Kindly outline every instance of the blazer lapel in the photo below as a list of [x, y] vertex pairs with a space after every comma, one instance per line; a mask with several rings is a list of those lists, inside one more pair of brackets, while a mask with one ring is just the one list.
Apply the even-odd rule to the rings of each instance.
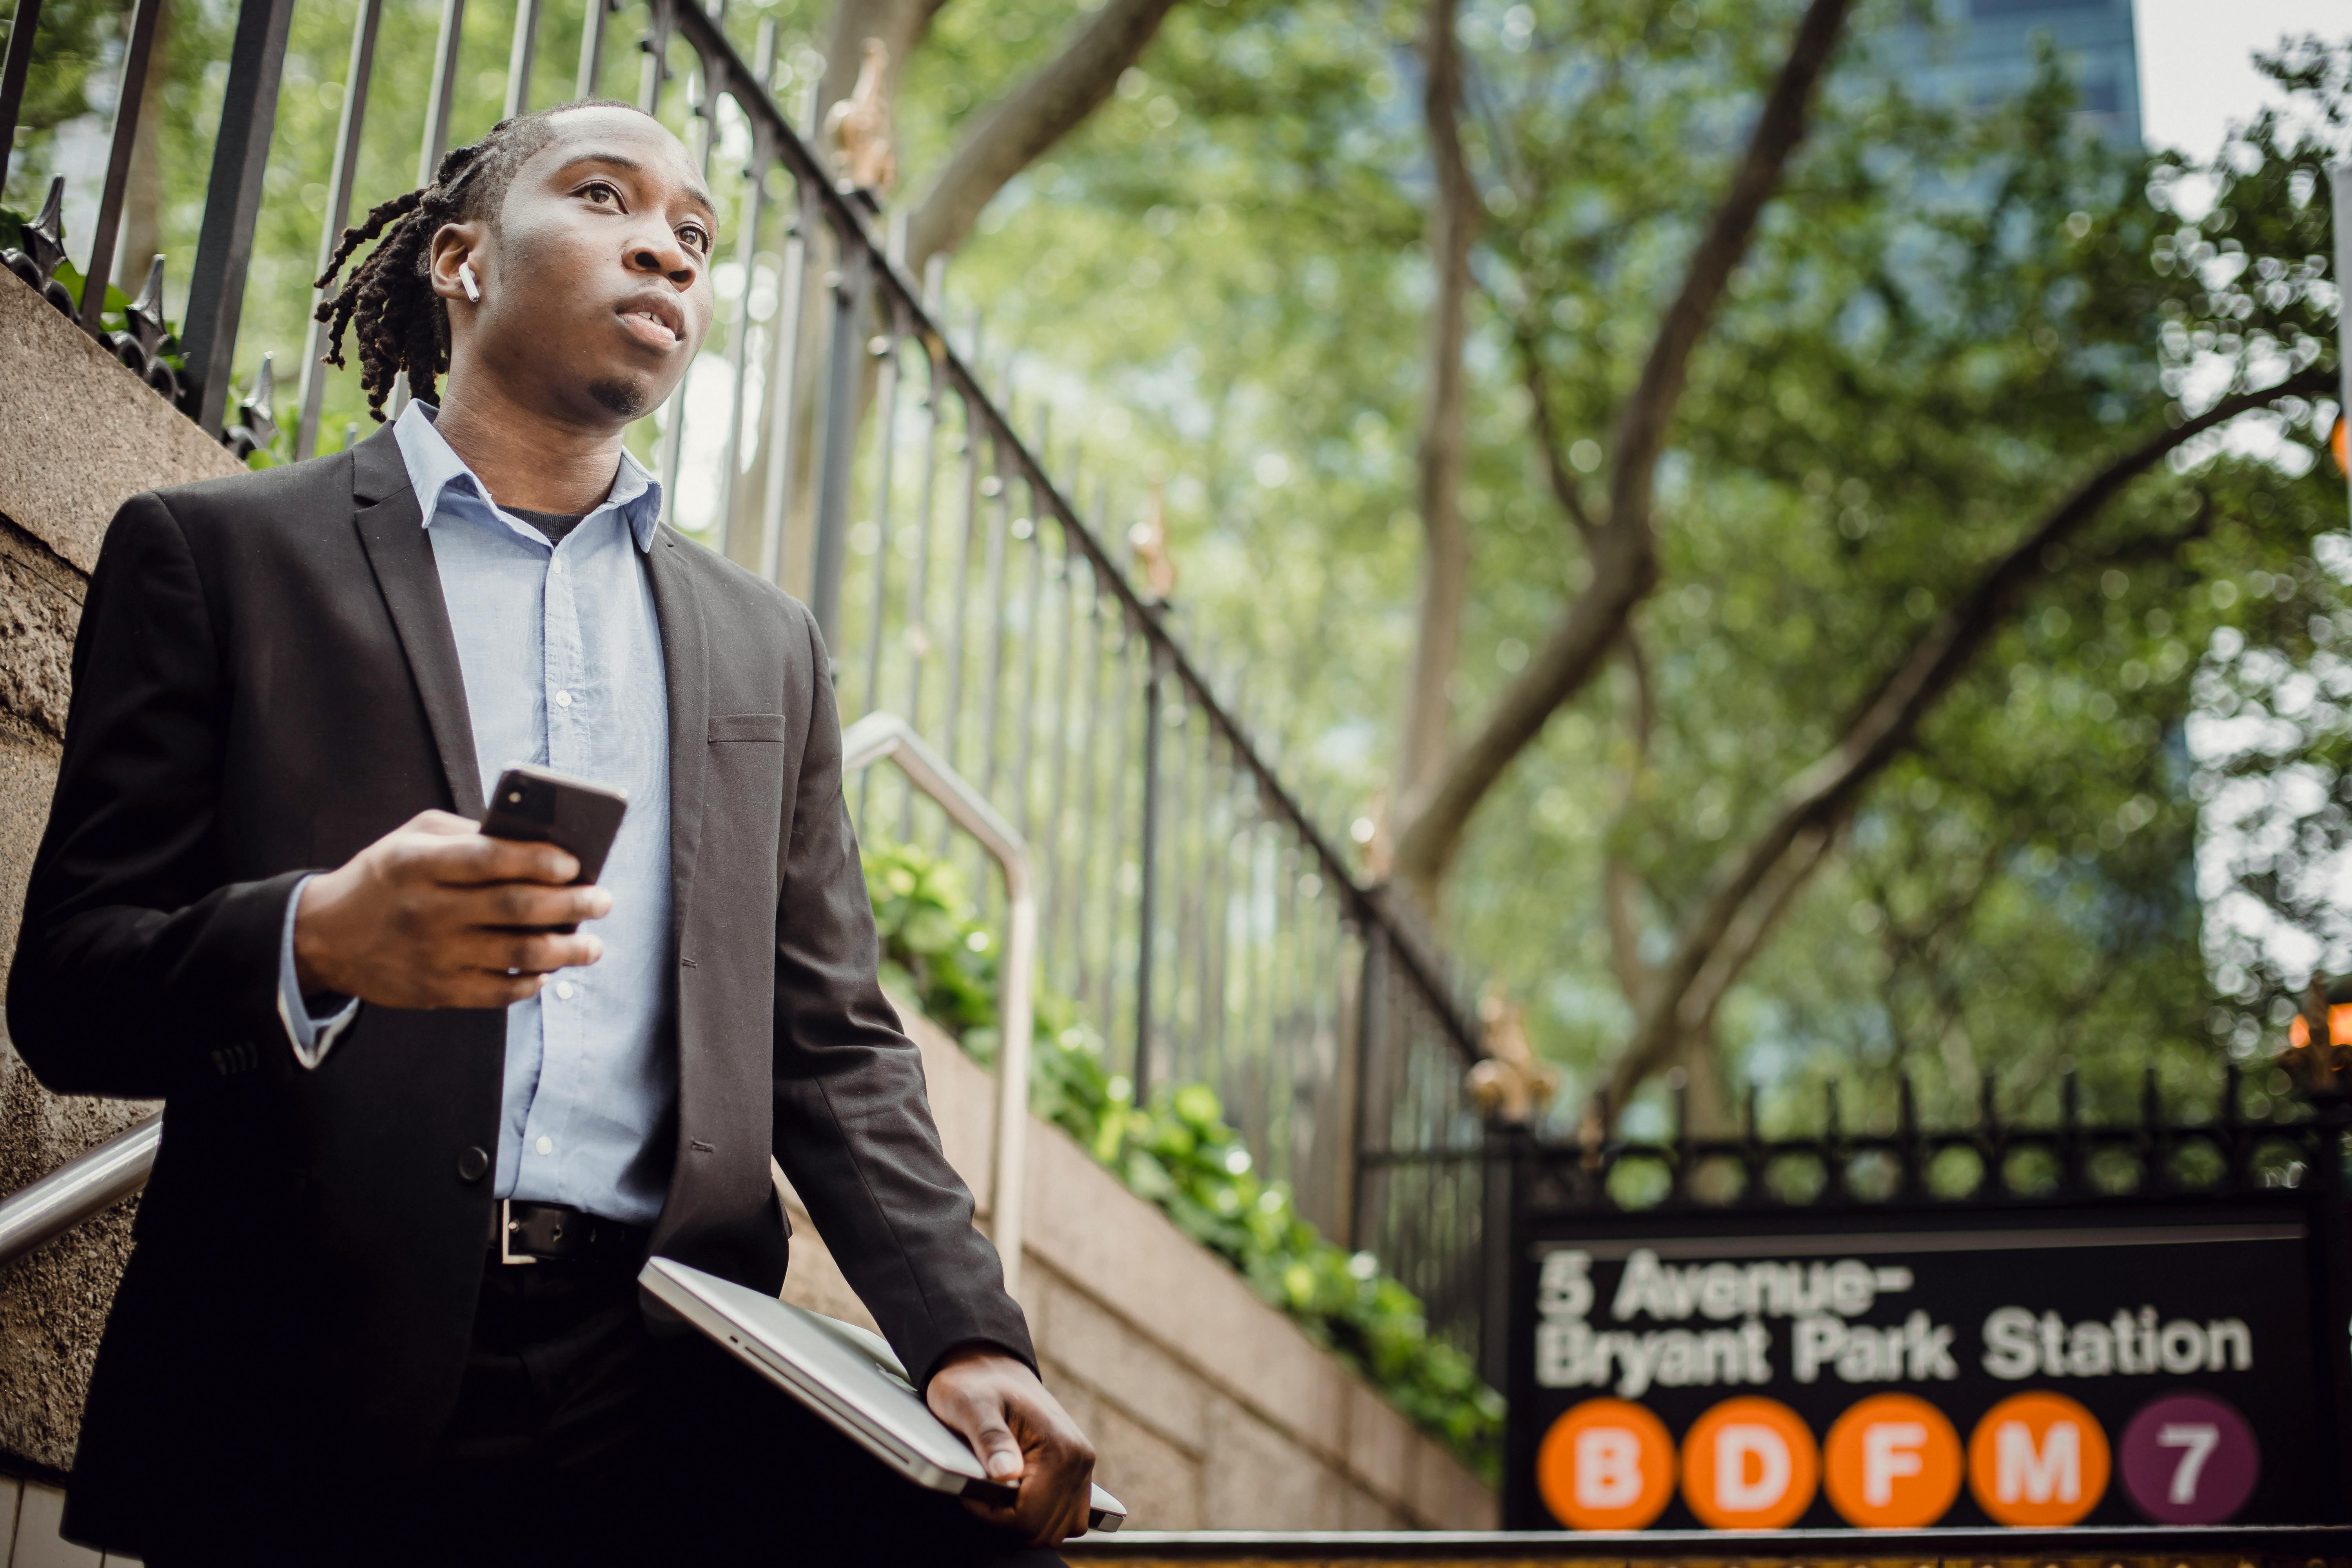
[[670, 747], [670, 803], [673, 944], [682, 943], [696, 868], [705, 796], [705, 776], [709, 755], [709, 691], [707, 633], [693, 569], [671, 528], [659, 528], [646, 561], [656, 606], [664, 657]]
[[462, 816], [479, 816], [483, 807], [480, 780], [462, 674], [429, 535], [396, 441], [388, 426], [354, 449], [354, 521], [400, 638], [429, 724], [449, 793], [450, 809]]

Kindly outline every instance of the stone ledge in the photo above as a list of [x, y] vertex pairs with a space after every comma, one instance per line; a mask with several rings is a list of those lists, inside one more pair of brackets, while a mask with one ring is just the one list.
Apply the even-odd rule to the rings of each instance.
[[237, 472], [238, 462], [14, 275], [0, 271], [0, 510], [85, 574], [93, 569], [106, 527], [121, 501], [146, 489]]
[[[1425, 1527], [1492, 1528], [1497, 1501], [1490, 1489], [1282, 1313], [1258, 1298], [1229, 1266], [1183, 1235], [1158, 1208], [1134, 1194], [1059, 1130], [1034, 1118], [1030, 1122], [1026, 1252], [1033, 1266], [1021, 1295], [1040, 1332], [1041, 1354], [1104, 1394], [1113, 1388], [1154, 1391], [1127, 1413], [1163, 1441], [1189, 1448], [1208, 1447], [1206, 1414], [1165, 1393], [1186, 1376], [1298, 1447], [1400, 1520]], [[900, 1014], [922, 1051], [932, 1105], [950, 1157], [987, 1206], [992, 1166], [994, 1079], [929, 1021], [904, 1006]], [[1104, 1319], [1112, 1320], [1142, 1344], [1125, 1350]]]

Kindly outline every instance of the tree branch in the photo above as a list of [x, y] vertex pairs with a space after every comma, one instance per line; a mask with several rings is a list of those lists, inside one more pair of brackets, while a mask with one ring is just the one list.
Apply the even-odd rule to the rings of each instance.
[[1417, 509], [1423, 525], [1425, 554], [1414, 654], [1406, 686], [1398, 781], [1398, 796], [1410, 800], [1445, 762], [1451, 726], [1450, 680], [1457, 659], [1471, 554], [1458, 500], [1464, 464], [1466, 384], [1464, 352], [1470, 250], [1477, 231], [1479, 206], [1459, 133], [1464, 74], [1455, 27], [1458, 0], [1430, 0], [1423, 43], [1426, 70], [1423, 109], [1435, 183], [1427, 231], [1437, 291], [1429, 318], [1427, 395], [1417, 446]]
[[1539, 459], [1555, 499], [1580, 535], [1589, 542], [1595, 531], [1595, 523], [1584, 503], [1581, 488], [1564, 458], [1549, 403], [1548, 384], [1536, 342], [1523, 322], [1516, 324], [1514, 337], [1521, 356], [1523, 381], [1530, 398], [1532, 429]]
[[1710, 963], [1700, 973], [1692, 989], [1694, 1005], [1685, 1010], [1697, 1014], [1702, 1033], [1712, 1036], [1722, 999], [1764, 945], [1814, 871], [1826, 861], [1838, 836], [1839, 824], [1801, 832], [1756, 900], [1733, 926]]
[[1759, 216], [1805, 132], [1811, 97], [1832, 53], [1852, 0], [1811, 0], [1727, 194], [1689, 262], [1637, 382], [1615, 425], [1608, 518], [1591, 538], [1591, 577], [1524, 672], [1505, 689], [1482, 727], [1424, 790], [1400, 801], [1405, 826], [1398, 839], [1396, 874], [1428, 898], [1451, 865], [1473, 814], [1507, 767], [1541, 731], [1550, 717], [1590, 681], [1658, 574], [1651, 513], [1654, 464], [1685, 386], [1688, 356], [1715, 315], [1734, 268], [1746, 253]]
[[1852, 0], [1811, 0], [1727, 193], [1687, 266], [1680, 289], [1664, 315], [1635, 389], [1620, 413], [1612, 444], [1612, 523], [1648, 518], [1655, 462], [1685, 386], [1689, 356], [1712, 321], [1733, 269], [1744, 257], [1762, 207], [1781, 182], [1788, 160], [1805, 134], [1811, 97], [1837, 41]]
[[951, 252], [963, 243], [985, 205], [1008, 182], [1075, 128], [1109, 96], [1123, 71], [1139, 59], [1176, 0], [1109, 0], [1056, 56], [978, 117], [909, 216], [906, 266], [919, 278], [931, 256]]
[[[1908, 742], [1917, 725], [2003, 622], [2050, 548], [2083, 529], [2127, 482], [2200, 434], [2283, 396], [2324, 394], [2333, 376], [2315, 367], [2270, 390], [2231, 396], [2174, 429], [2165, 430], [2115, 458], [2074, 490], [1983, 574], [1966, 596], [1928, 630], [1862, 709], [1835, 746], [1787, 785], [1768, 826], [1722, 873], [1659, 973], [1610, 1082], [1635, 1086], [1665, 1061], [1680, 1031], [1696, 1026], [1729, 983], [1699, 984], [1747, 909], [1803, 835], [1828, 827], [1860, 791]], [[1611, 1103], [1625, 1102], [1618, 1090]]]
[[1605, 861], [1603, 891], [1612, 968], [1627, 1004], [1639, 1009], [1651, 981], [1651, 971], [1639, 953], [1639, 929], [1633, 903], [1640, 879], [1617, 841], [1617, 833], [1629, 819], [1639, 797], [1654, 724], [1654, 700], [1645, 656], [1633, 627], [1629, 623], [1622, 646], [1633, 687], [1633, 760], [1626, 773], [1612, 841]]

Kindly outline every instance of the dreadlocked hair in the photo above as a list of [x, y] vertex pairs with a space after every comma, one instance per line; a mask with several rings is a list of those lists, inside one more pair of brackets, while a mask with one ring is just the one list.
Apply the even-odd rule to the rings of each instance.
[[330, 326], [323, 363], [341, 369], [346, 332], [354, 340], [370, 414], [380, 423], [396, 378], [404, 373], [412, 397], [435, 402], [438, 378], [450, 368], [447, 308], [428, 281], [432, 238], [446, 224], [494, 216], [516, 170], [554, 136], [549, 121], [558, 113], [583, 108], [635, 108], [609, 99], [561, 105], [500, 121], [477, 142], [451, 149], [443, 158], [431, 183], [372, 208], [362, 224], [345, 228], [315, 288], [328, 290], [354, 252], [371, 241], [380, 242], [364, 259], [353, 265], [342, 286], [316, 308], [314, 319]]

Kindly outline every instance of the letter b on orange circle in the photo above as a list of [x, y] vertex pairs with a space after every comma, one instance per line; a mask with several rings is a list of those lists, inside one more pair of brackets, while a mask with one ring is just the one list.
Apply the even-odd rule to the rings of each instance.
[[1774, 1400], [1745, 1395], [1722, 1402], [1705, 1412], [1691, 1426], [1683, 1444], [1684, 1497], [1700, 1522], [1713, 1529], [1776, 1529], [1793, 1523], [1810, 1507], [1819, 1481], [1819, 1454], [1810, 1430], [1793, 1411]]
[[1969, 1446], [1969, 1478], [1976, 1501], [1996, 1523], [2006, 1526], [2066, 1526], [2081, 1521], [2097, 1506], [2109, 1481], [2111, 1460], [2108, 1441], [2095, 1418], [2074, 1400], [2042, 1390], [2014, 1394], [1994, 1405], [1977, 1424]]
[[1547, 1507], [1564, 1525], [1576, 1530], [1641, 1530], [1653, 1521], [1672, 1496], [1675, 1480], [1675, 1453], [1673, 1441], [1660, 1419], [1640, 1405], [1613, 1398], [1595, 1398], [1577, 1404], [1556, 1420], [1541, 1442], [1537, 1459], [1538, 1489]]
[[1823, 1452], [1824, 1486], [1833, 1508], [1848, 1523], [1865, 1528], [1920, 1528], [1936, 1524], [1955, 1502], [1962, 1479], [1962, 1454], [1957, 1433], [1949, 1421], [1932, 1404], [1907, 1394], [1890, 1393], [1865, 1397], [1841, 1415], [1828, 1433]]

